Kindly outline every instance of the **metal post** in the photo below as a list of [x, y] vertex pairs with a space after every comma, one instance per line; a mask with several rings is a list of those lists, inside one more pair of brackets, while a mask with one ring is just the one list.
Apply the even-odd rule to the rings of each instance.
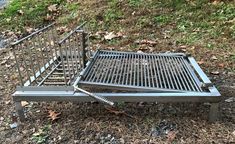
[[20, 101], [16, 101], [18, 102], [15, 102], [15, 107], [18, 115], [21, 122], [25, 121], [25, 117], [24, 113], [23, 108]]
[[209, 114], [209, 122], [216, 122], [214, 121], [218, 120], [219, 116], [219, 103], [211, 103]]
[[82, 54], [83, 68], [87, 67], [86, 66], [86, 48], [85, 50], [86, 46], [86, 40], [85, 42], [86, 33], [83, 31], [81, 34], [81, 42], [82, 50]]

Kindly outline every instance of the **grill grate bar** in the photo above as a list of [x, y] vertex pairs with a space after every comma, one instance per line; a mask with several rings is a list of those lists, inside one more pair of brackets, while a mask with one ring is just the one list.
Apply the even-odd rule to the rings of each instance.
[[[179, 58], [176, 58], [177, 63], [178, 63], [181, 68], [181, 70], [183, 74], [183, 78], [185, 78], [185, 81], [184, 81], [187, 85], [188, 89], [189, 90], [191, 91], [196, 89], [192, 89], [194, 88], [192, 87], [191, 86], [190, 80], [185, 69], [183, 68], [185, 68], [183, 64], [181, 62]], [[188, 82], [189, 83], [187, 83], [187, 82]]]
[[174, 91], [202, 91], [199, 84], [199, 81], [193, 71], [187, 60], [182, 56], [153, 55], [149, 54], [130, 53], [126, 52], [102, 51], [98, 51], [92, 60], [92, 64], [88, 66], [88, 70], [80, 81], [81, 84], [85, 84], [89, 86], [96, 85], [104, 86], [108, 87], [109, 85], [113, 87], [120, 87], [142, 89], [150, 89]]
[[170, 62], [170, 71], [172, 74], [172, 76], [175, 82], [176, 88], [177, 89], [183, 90], [181, 85], [182, 85], [180, 82], [180, 81], [177, 75], [176, 76], [177, 72], [174, 68], [174, 62], [172, 58], [168, 57], [168, 59]]

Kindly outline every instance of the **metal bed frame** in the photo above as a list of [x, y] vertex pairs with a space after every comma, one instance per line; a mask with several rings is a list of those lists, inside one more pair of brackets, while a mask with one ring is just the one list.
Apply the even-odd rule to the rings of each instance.
[[179, 53], [171, 53], [149, 54], [129, 52], [125, 52], [98, 50], [92, 55], [89, 45], [89, 35], [86, 30], [85, 23], [77, 27], [64, 37], [57, 32], [55, 28], [58, 24], [54, 23], [37, 31], [26, 37], [12, 44], [13, 50], [15, 57], [17, 69], [19, 74], [20, 86], [17, 86], [16, 91], [13, 95], [13, 99], [15, 103], [18, 114], [21, 121], [25, 119], [21, 101], [76, 101], [81, 102], [100, 101], [113, 106], [115, 102], [183, 102], [211, 102], [209, 117], [210, 122], [218, 119], [218, 105], [221, 95], [199, 66], [193, 57]]

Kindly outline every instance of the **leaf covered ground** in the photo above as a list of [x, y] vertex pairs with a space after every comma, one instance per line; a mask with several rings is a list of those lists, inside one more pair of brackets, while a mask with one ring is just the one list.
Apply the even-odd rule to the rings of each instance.
[[[39, 1], [35, 0], [29, 1], [18, 0], [13, 0], [6, 8], [0, 11], [0, 29], [4, 37], [22, 37], [36, 28], [55, 21], [65, 25], [76, 25], [84, 21], [88, 21], [89, 29], [91, 33], [92, 48], [94, 49], [99, 46], [104, 49], [112, 49], [124, 51], [141, 51], [149, 53], [168, 52], [166, 51], [190, 53], [197, 61], [223, 95], [220, 104], [221, 119], [217, 122], [212, 124], [207, 121], [209, 106], [207, 103], [203, 104], [181, 103], [173, 104], [145, 103], [120, 103], [119, 107], [123, 109], [128, 115], [109, 110], [101, 104], [93, 103], [86, 103], [82, 104], [62, 102], [42, 103], [30, 102], [25, 105], [28, 119], [25, 123], [21, 123], [15, 128], [9, 128], [13, 121], [14, 105], [11, 96], [19, 82], [16, 76], [15, 64], [10, 47], [0, 49], [0, 143], [235, 143], [235, 41], [235, 1], [205, 1], [161, 0], [157, 1], [153, 0], [111, 0], [107, 1], [101, 0], [88, 0], [84, 1], [80, 0], [57, 0]], [[175, 134], [168, 137], [164, 136], [151, 136], [151, 129], [164, 120], [168, 121], [176, 125]]]

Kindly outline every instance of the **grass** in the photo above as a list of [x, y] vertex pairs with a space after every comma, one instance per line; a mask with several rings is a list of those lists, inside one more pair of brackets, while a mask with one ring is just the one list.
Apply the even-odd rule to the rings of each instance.
[[[131, 34], [129, 46], [130, 49], [138, 49], [138, 45], [133, 44], [133, 41], [137, 39], [149, 39], [151, 34], [151, 39], [158, 37], [159, 32], [168, 31], [168, 37], [178, 45], [198, 46], [209, 50], [224, 49], [232, 51], [231, 46], [235, 36], [235, 1], [214, 3], [207, 0], [197, 0], [193, 1], [179, 0], [158, 0], [160, 1], [150, 0], [146, 1], [140, 0], [130, 0], [124, 1], [116, 0], [100, 1], [99, 3], [89, 0], [85, 2], [80, 0], [76, 1], [68, 2], [64, 0], [50, 0], [44, 1], [30, 0], [13, 0], [5, 10], [1, 11], [0, 18], [0, 30], [9, 29], [15, 31], [24, 31], [24, 26], [34, 27], [34, 28], [46, 23], [56, 20], [64, 24], [79, 23], [82, 21], [89, 21], [90, 31], [112, 31], [116, 32], [121, 31]], [[111, 41], [106, 43], [111, 46], [117, 46], [122, 43], [122, 39]], [[52, 5], [56, 4], [57, 12], [51, 12], [48, 10], [48, 6]], [[53, 18], [50, 20], [44, 19], [49, 15]], [[21, 10], [23, 14], [18, 13]], [[224, 46], [220, 46], [222, 42]]]
[[[62, 23], [70, 22], [70, 21], [75, 19], [77, 15], [76, 11], [78, 10], [79, 4], [77, 3], [67, 3], [66, 4], [64, 0], [48, 0], [44, 1], [32, 0], [12, 0], [9, 5], [4, 10], [0, 11], [0, 29], [8, 29], [14, 31], [18, 31], [25, 32], [25, 28], [26, 26], [33, 27], [37, 27], [54, 20], [59, 16]], [[56, 9], [55, 11], [51, 11], [47, 8], [52, 5], [56, 5]]]
[[38, 144], [45, 143], [46, 143], [46, 141], [49, 136], [49, 134], [48, 134], [51, 129], [51, 125], [45, 125], [44, 127], [38, 130], [38, 132], [34, 133], [31, 138], [34, 142]]

